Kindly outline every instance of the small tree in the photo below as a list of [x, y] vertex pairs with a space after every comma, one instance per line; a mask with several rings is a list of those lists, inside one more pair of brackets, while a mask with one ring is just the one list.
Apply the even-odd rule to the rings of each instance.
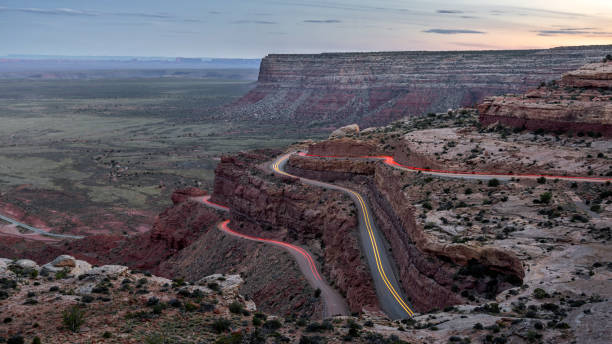
[[77, 305], [75, 305], [63, 311], [63, 322], [64, 326], [76, 333], [84, 322], [85, 322], [84, 317], [84, 311]]

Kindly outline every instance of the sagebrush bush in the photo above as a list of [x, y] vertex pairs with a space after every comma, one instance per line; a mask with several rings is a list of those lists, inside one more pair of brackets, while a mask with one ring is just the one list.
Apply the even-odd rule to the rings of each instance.
[[74, 332], [77, 332], [81, 326], [85, 321], [85, 313], [79, 306], [75, 305], [63, 311], [63, 323], [65, 327]]

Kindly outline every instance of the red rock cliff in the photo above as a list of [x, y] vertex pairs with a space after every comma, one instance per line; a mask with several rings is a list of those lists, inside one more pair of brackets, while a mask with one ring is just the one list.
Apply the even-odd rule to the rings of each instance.
[[487, 98], [478, 107], [480, 114], [480, 122], [484, 125], [490, 125], [496, 123], [508, 126], [533, 130], [542, 129], [550, 131], [585, 133], [589, 132], [598, 133], [608, 137], [612, 137], [612, 62], [588, 64], [577, 70], [565, 74], [560, 81], [540, 87], [520, 96], [511, 95]]
[[377, 308], [377, 299], [366, 263], [362, 259], [356, 230], [357, 222], [352, 203], [341, 194], [304, 185], [287, 179], [283, 180], [257, 167], [262, 163], [270, 160], [281, 152], [256, 151], [223, 158], [216, 169], [213, 201], [230, 206], [232, 222], [242, 231], [264, 237], [272, 238], [308, 246], [310, 250], [322, 264], [322, 272], [345, 296], [352, 312], [359, 312], [364, 308]]

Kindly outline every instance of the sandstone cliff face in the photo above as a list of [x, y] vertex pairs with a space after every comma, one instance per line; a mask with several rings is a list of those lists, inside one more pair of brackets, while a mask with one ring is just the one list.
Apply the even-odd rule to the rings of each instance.
[[[376, 216], [377, 224], [384, 234], [391, 246], [394, 258], [398, 266], [399, 277], [403, 287], [416, 309], [423, 311], [466, 302], [460, 294], [464, 289], [483, 294], [494, 294], [511, 286], [508, 281], [516, 283], [524, 278], [524, 271], [521, 263], [513, 252], [491, 247], [476, 247], [463, 244], [451, 244], [438, 242], [434, 236], [430, 236], [416, 221], [411, 198], [403, 192], [402, 173], [379, 162], [372, 166], [371, 162], [330, 159], [296, 157], [289, 160], [288, 169], [293, 173], [304, 176], [315, 176], [319, 179], [328, 180], [348, 180], [357, 175], [369, 175], [370, 179], [361, 190], [368, 198]], [[459, 274], [468, 276], [461, 279], [455, 278]], [[352, 188], [360, 188], [360, 183], [356, 183]]]
[[575, 69], [584, 64], [599, 59], [611, 50], [611, 46], [589, 46], [585, 47], [570, 47], [541, 50], [503, 51], [349, 53], [329, 53], [310, 55], [270, 55], [262, 59], [257, 87], [228, 109], [228, 114], [241, 117], [302, 123], [330, 123], [337, 127], [355, 122], [361, 127], [384, 124], [403, 117], [476, 104], [487, 96], [522, 92], [539, 84], [559, 77], [565, 72]]
[[323, 141], [309, 145], [308, 149], [308, 153], [314, 155], [348, 157], [355, 157], [376, 155], [378, 151], [376, 144], [366, 141], [362, 141], [346, 138]]
[[602, 63], [593, 63], [583, 66], [579, 69], [564, 74], [561, 80], [561, 86], [578, 87], [605, 88], [612, 89], [612, 61], [607, 61]]
[[591, 132], [600, 133], [606, 136], [612, 136], [612, 62], [589, 64], [577, 70], [565, 74], [558, 85], [554, 83], [531, 91], [522, 96], [506, 96], [487, 98], [478, 107], [480, 114], [480, 120], [483, 125], [490, 125], [494, 123], [533, 130], [540, 129], [551, 131], [574, 132]]
[[216, 169], [214, 194], [212, 201], [230, 206], [232, 223], [242, 232], [285, 241], [307, 246], [321, 264], [324, 275], [345, 295], [351, 311], [358, 312], [365, 308], [370, 309], [377, 309], [377, 299], [367, 266], [361, 257], [361, 253], [356, 231], [357, 222], [352, 203], [339, 193], [306, 186], [286, 178], [282, 180], [256, 167], [265, 161], [269, 161], [281, 152], [259, 151], [223, 158]]

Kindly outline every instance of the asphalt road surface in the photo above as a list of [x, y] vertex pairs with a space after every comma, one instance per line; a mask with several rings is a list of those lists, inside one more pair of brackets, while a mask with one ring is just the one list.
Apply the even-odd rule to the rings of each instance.
[[8, 222], [41, 235], [57, 238], [66, 239], [82, 239], [84, 236], [70, 235], [53, 233], [34, 227], [25, 224], [18, 221], [2, 215], [0, 215], [0, 219]]
[[[252, 236], [240, 233], [234, 230], [229, 227], [229, 219], [218, 224], [218, 228], [229, 235], [243, 239], [264, 243], [282, 248], [288, 251], [294, 258], [298, 264], [300, 270], [313, 288], [321, 290], [321, 296], [324, 306], [323, 317], [325, 318], [337, 315], [349, 315], [350, 313], [347, 305], [343, 297], [324, 280], [318, 271], [316, 263], [309, 252], [301, 247], [284, 242]], [[209, 201], [210, 196], [196, 197], [193, 199], [215, 209], [222, 211], [229, 211], [229, 208]]]
[[275, 160], [271, 167], [274, 172], [278, 174], [299, 179], [303, 182], [310, 185], [336, 190], [343, 192], [350, 196], [357, 206], [359, 223], [359, 232], [364, 254], [368, 263], [373, 279], [381, 308], [391, 319], [401, 319], [414, 316], [414, 314], [405, 297], [391, 266], [392, 262], [382, 235], [376, 226], [373, 220], [371, 211], [367, 203], [360, 194], [347, 188], [315, 180], [294, 176], [284, 171], [284, 167], [288, 158], [293, 152], [282, 156]]

